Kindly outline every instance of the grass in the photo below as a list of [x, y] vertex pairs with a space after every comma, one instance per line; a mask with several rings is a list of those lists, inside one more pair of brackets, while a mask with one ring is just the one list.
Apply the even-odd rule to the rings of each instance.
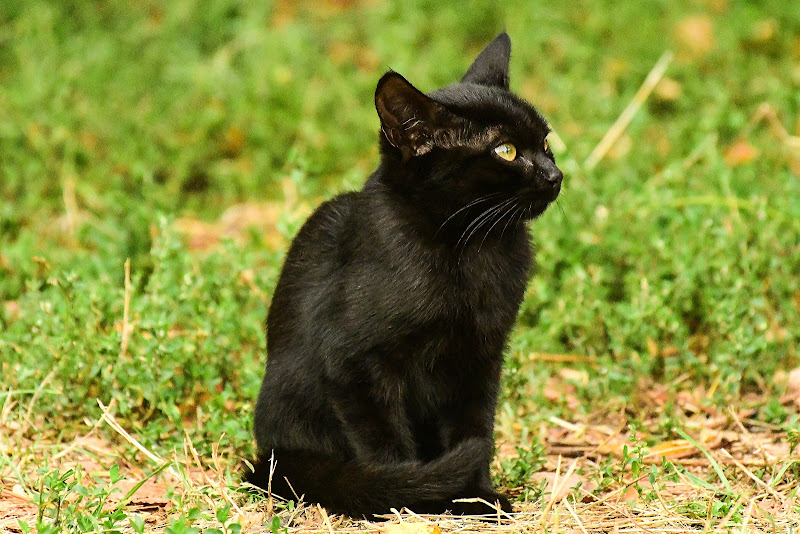
[[[505, 27], [513, 38], [512, 86], [547, 115], [561, 142], [552, 143], [567, 180], [561, 200], [533, 226], [539, 265], [511, 341], [497, 426], [496, 481], [516, 496], [519, 515], [501, 520], [500, 530], [607, 532], [613, 530], [787, 531], [798, 524], [800, 313], [800, 149], [800, 17], [790, 3], [713, 1], [552, 3], [467, 1], [458, 9], [423, 0], [397, 5], [370, 0], [350, 2], [110, 2], [33, 0], [0, 4], [0, 242], [0, 532], [124, 531], [213, 532], [371, 529], [296, 503], [257, 500], [241, 492], [236, 471], [253, 452], [251, 414], [265, 359], [263, 321], [286, 247], [304, 219], [322, 199], [362, 183], [376, 163], [377, 120], [371, 104], [375, 81], [390, 66], [426, 91], [458, 79], [484, 43]], [[487, 528], [467, 520], [404, 515], [389, 522], [404, 532]], [[600, 157], [589, 157], [631, 101], [639, 107]], [[634, 96], [666, 50], [675, 54], [649, 95]]]

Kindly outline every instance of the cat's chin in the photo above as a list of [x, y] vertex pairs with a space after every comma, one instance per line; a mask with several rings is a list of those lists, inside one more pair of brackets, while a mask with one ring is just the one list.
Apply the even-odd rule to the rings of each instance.
[[525, 210], [526, 216], [522, 218], [527, 221], [532, 220], [538, 217], [557, 199], [561, 189], [561, 184], [557, 183], [544, 188], [526, 192], [524, 199], [528, 201], [529, 207]]
[[550, 205], [555, 201], [555, 197], [551, 200], [540, 200], [532, 201], [529, 206], [525, 211], [526, 215], [522, 220], [529, 221], [538, 218], [541, 214], [545, 212]]

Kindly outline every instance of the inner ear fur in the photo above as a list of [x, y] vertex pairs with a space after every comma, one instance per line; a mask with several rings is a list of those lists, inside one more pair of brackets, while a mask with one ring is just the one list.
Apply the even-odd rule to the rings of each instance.
[[435, 145], [436, 131], [452, 126], [455, 122], [455, 117], [443, 106], [433, 100], [417, 89], [400, 74], [390, 71], [381, 78], [377, 86], [375, 96], [375, 106], [380, 119], [382, 132], [390, 144], [401, 151], [404, 159], [428, 153]]

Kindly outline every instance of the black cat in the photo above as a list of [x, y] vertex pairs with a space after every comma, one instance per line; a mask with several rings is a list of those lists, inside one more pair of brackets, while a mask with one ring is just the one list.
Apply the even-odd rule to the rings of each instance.
[[300, 230], [289, 251], [273, 297], [267, 323], [268, 364], [255, 411], [255, 434], [259, 453], [254, 472], [245, 475], [251, 483], [266, 489], [270, 478], [270, 459], [274, 452], [273, 492], [288, 499], [299, 495], [334, 512], [355, 516], [379, 514], [406, 507], [421, 513], [492, 513], [484, 504], [457, 502], [453, 499], [478, 497], [511, 511], [509, 501], [492, 489], [489, 466], [493, 451], [493, 422], [505, 347], [531, 271], [532, 253], [526, 222], [541, 214], [559, 193], [562, 177], [547, 143], [548, 125], [532, 106], [509, 91], [510, 38], [503, 32], [483, 50], [461, 81], [425, 96], [395, 71], [383, 75], [376, 88], [375, 103], [381, 124], [381, 164], [359, 192], [345, 193], [321, 205]]

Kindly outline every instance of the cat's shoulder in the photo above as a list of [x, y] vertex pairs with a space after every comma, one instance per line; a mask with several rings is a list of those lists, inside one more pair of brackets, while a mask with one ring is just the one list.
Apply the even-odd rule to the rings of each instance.
[[306, 221], [300, 231], [297, 237], [302, 239], [302, 235], [314, 234], [321, 237], [320, 234], [334, 235], [339, 233], [350, 217], [353, 211], [353, 207], [357, 200], [358, 193], [354, 192], [341, 193], [335, 197], [324, 202], [319, 206], [315, 210]]

